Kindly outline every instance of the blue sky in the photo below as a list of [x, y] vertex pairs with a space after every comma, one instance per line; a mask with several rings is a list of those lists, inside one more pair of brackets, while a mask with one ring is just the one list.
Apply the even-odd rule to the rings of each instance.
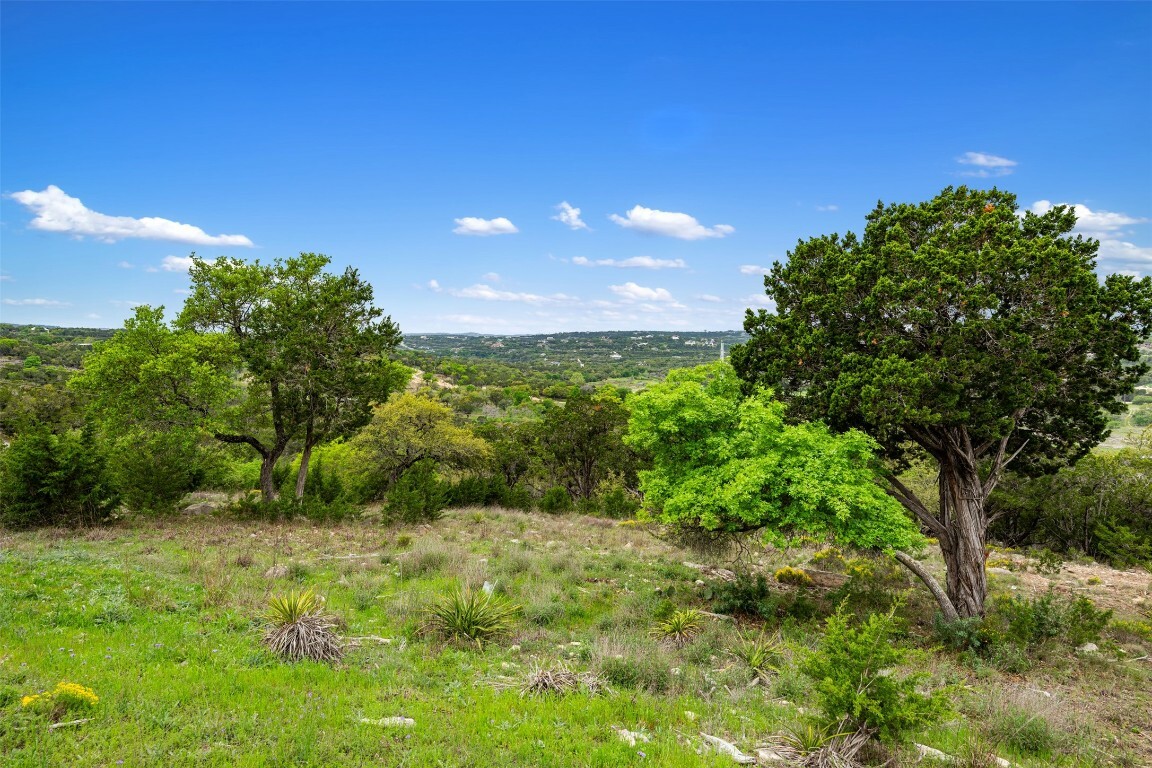
[[1083, 231], [1101, 239], [1101, 271], [1152, 274], [1152, 3], [609, 3], [5, 3], [0, 6], [0, 315], [6, 322], [117, 327], [137, 303], [164, 304], [173, 315], [183, 302], [188, 254], [270, 259], [312, 250], [359, 269], [402, 330], [513, 333], [608, 329], [733, 329], [747, 307], [764, 302], [761, 273], [803, 237], [859, 229], [876, 201], [921, 201], [949, 185], [995, 186], [1015, 192], [1022, 208], [1077, 204]]

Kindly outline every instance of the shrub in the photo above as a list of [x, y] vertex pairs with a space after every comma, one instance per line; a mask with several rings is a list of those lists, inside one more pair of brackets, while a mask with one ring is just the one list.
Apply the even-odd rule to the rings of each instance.
[[308, 659], [319, 661], [337, 661], [343, 656], [343, 644], [333, 630], [337, 625], [336, 619], [323, 611], [323, 602], [311, 589], [300, 592], [291, 592], [284, 596], [271, 598], [265, 618], [266, 627], [263, 640], [272, 652], [289, 661]]
[[671, 671], [659, 656], [651, 655], [637, 658], [632, 656], [608, 657], [601, 660], [598, 671], [601, 677], [610, 684], [629, 689], [642, 690], [657, 694], [666, 692], [671, 684]]
[[908, 657], [908, 651], [895, 644], [897, 625], [894, 607], [885, 614], [874, 614], [857, 627], [850, 626], [848, 615], [842, 607], [826, 620], [826, 633], [815, 650], [809, 652], [800, 665], [801, 671], [813, 680], [825, 728], [873, 733], [883, 742], [901, 742], [910, 732], [939, 721], [950, 709], [941, 690], [926, 695], [918, 692], [917, 687], [925, 675], [896, 676], [892, 671]]
[[775, 579], [778, 583], [800, 587], [807, 587], [812, 586], [813, 582], [812, 578], [805, 572], [801, 569], [786, 566], [777, 570], [774, 574]]
[[565, 488], [558, 486], [548, 489], [540, 500], [539, 506], [542, 511], [550, 513], [559, 513], [571, 511], [573, 507], [571, 496]]
[[428, 611], [427, 628], [446, 639], [454, 641], [469, 641], [482, 648], [484, 642], [492, 640], [511, 631], [515, 617], [520, 608], [502, 596], [482, 590], [478, 591], [463, 589], [454, 592], [431, 607]]
[[404, 522], [420, 522], [438, 519], [441, 512], [448, 504], [449, 485], [439, 477], [435, 462], [428, 458], [417, 462], [404, 473], [388, 493], [387, 510]]
[[765, 577], [761, 574], [752, 575], [746, 572], [740, 572], [734, 581], [721, 583], [713, 588], [713, 610], [719, 613], [737, 616], [769, 618], [775, 615], [776, 601]]
[[685, 645], [692, 640], [704, 629], [704, 616], [699, 610], [693, 609], [673, 611], [670, 615], [659, 621], [651, 631], [652, 635], [658, 639], [679, 646]]
[[92, 430], [87, 428], [81, 433], [52, 434], [46, 427], [40, 426], [17, 437], [0, 457], [0, 524], [15, 528], [55, 525], [82, 525], [100, 522], [113, 512], [119, 504], [119, 498], [107, 478], [104, 458], [95, 442]]
[[1062, 735], [1044, 718], [1038, 714], [1019, 709], [1012, 709], [996, 713], [987, 719], [986, 728], [989, 736], [993, 741], [1024, 755], [1038, 757], [1050, 757], [1060, 745]]
[[1011, 641], [1025, 647], [1034, 646], [1059, 637], [1072, 646], [1097, 641], [1112, 615], [1112, 611], [1096, 609], [1092, 602], [1083, 596], [1070, 600], [1051, 591], [1040, 597], [1032, 599], [1002, 596], [993, 601], [994, 610], [988, 617], [988, 628], [994, 631], [998, 629]]

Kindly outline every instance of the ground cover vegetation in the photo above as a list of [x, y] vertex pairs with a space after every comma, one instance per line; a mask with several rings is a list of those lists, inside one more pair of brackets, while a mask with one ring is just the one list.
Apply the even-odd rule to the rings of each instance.
[[[422, 336], [404, 341], [354, 270], [331, 275], [328, 258], [310, 253], [268, 264], [194, 258], [191, 295], [172, 323], [161, 308], [141, 307], [117, 334], [7, 326], [0, 351], [15, 354], [0, 385], [0, 746], [30, 765], [81, 753], [89, 763], [327, 764], [614, 765], [653, 759], [661, 765], [729, 764], [754, 755], [796, 765], [901, 764], [946, 752], [975, 767], [1003, 756], [1020, 765], [1135, 765], [1148, 756], [1146, 727], [1131, 718], [1147, 701], [1152, 545], [1152, 428], [1142, 425], [1152, 281], [1092, 275], [1095, 242], [1071, 237], [1071, 212], [1018, 216], [1010, 194], [958, 189], [919, 206], [877, 206], [860, 241], [852, 235], [805, 241], [765, 279], [777, 313], [749, 313], [745, 334], [558, 334], [551, 337]], [[136, 668], [164, 676], [164, 685], [126, 678]], [[726, 364], [718, 345], [743, 340]], [[1093, 452], [1111, 426], [1121, 434]]]

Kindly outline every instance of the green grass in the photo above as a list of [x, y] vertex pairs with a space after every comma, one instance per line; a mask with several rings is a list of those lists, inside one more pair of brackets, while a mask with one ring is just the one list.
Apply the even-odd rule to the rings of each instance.
[[[712, 608], [681, 561], [701, 558], [653, 538], [637, 527], [595, 520], [486, 510], [482, 519], [470, 511], [449, 513], [432, 528], [386, 529], [356, 522], [315, 529], [310, 523], [264, 524], [179, 519], [72, 534], [49, 531], [0, 535], [0, 760], [6, 766], [628, 766], [729, 766], [730, 757], [698, 752], [700, 731], [726, 738], [748, 752], [803, 721], [795, 705], [809, 706], [792, 661], [813, 639], [819, 622], [792, 623], [782, 628], [778, 672], [770, 682], [749, 687], [750, 668], [729, 653], [752, 628], [711, 619], [693, 641], [678, 647], [651, 637], [653, 624], [676, 611]], [[342, 635], [351, 642], [341, 663], [282, 662], [261, 644], [269, 598], [309, 589], [326, 596], [325, 610], [343, 619]], [[479, 589], [486, 580], [500, 598], [525, 607], [505, 636], [476, 645], [448, 643], [424, 631], [430, 607], [459, 588]], [[21, 709], [19, 697], [53, 689], [61, 680], [81, 684], [100, 696], [83, 723], [49, 730], [50, 715]], [[610, 687], [596, 694], [582, 688], [562, 696], [521, 696], [530, 675], [544, 667], [596, 676]], [[1109, 690], [1138, 696], [1149, 680], [1082, 665], [1072, 668], [1089, 689], [1105, 673]], [[969, 680], [973, 694], [1016, 683], [987, 671]], [[651, 733], [652, 742], [629, 747], [612, 726]], [[944, 747], [955, 727], [923, 734], [924, 742]], [[396, 716], [413, 718], [413, 727], [361, 723]], [[964, 675], [942, 654], [939, 677]], [[1048, 759], [1022, 755], [1020, 766], [1049, 765]], [[288, 576], [265, 576], [273, 565], [288, 566]], [[1136, 739], [1119, 728], [1100, 738]], [[1080, 741], [1056, 734], [1060, 748]], [[1062, 765], [1096, 765], [1074, 757]]]

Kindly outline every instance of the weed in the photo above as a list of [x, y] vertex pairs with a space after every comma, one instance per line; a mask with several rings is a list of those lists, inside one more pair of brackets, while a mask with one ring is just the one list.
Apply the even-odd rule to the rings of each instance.
[[743, 662], [751, 671], [753, 679], [766, 680], [772, 672], [777, 671], [780, 654], [780, 642], [779, 637], [770, 637], [762, 632], [757, 634], [741, 633], [735, 646], [730, 650], [731, 654]]
[[995, 742], [1024, 755], [1040, 757], [1049, 757], [1060, 747], [1061, 736], [1048, 721], [1037, 713], [1031, 713], [1018, 709], [1010, 709], [1006, 711], [993, 713], [986, 723], [986, 729], [989, 737]]
[[693, 640], [702, 630], [704, 625], [704, 615], [698, 610], [692, 609], [674, 611], [670, 616], [658, 622], [651, 631], [652, 635], [661, 641], [665, 641], [677, 646], [682, 646]]
[[48, 714], [55, 721], [59, 721], [66, 713], [88, 709], [98, 704], [99, 698], [92, 689], [79, 684], [61, 681], [52, 690], [21, 697], [21, 707], [30, 711]]
[[428, 611], [427, 628], [448, 640], [474, 642], [478, 648], [482, 648], [484, 642], [492, 640], [511, 631], [516, 614], [520, 611], [520, 607], [510, 602], [502, 596], [481, 590], [477, 591], [464, 589], [455, 591], [432, 606]]
[[777, 570], [774, 574], [774, 578], [778, 583], [800, 587], [808, 587], [812, 586], [813, 582], [812, 578], [805, 572], [801, 569], [786, 566]]

